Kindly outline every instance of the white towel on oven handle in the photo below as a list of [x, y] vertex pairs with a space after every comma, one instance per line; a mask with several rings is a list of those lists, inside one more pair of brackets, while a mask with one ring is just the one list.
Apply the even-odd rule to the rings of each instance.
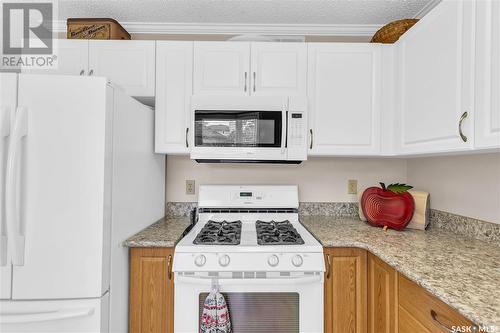
[[211, 291], [204, 301], [202, 315], [200, 319], [200, 333], [231, 333], [231, 325], [228, 307], [224, 297], [220, 292], [217, 281], [214, 279], [212, 282], [212, 287]]

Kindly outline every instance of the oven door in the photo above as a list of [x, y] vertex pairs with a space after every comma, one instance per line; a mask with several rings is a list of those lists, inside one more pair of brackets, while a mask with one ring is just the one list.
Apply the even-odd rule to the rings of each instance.
[[[217, 284], [227, 303], [233, 332], [244, 333], [323, 333], [323, 280], [321, 272], [299, 277], [267, 278], [249, 277], [263, 272], [241, 272], [242, 278], [217, 279]], [[176, 333], [199, 332], [200, 320], [202, 314], [203, 304], [212, 287], [213, 280], [208, 277], [185, 276], [176, 274], [175, 279], [175, 289], [174, 324]]]
[[190, 158], [203, 161], [248, 160], [287, 160], [286, 148], [287, 120], [286, 104], [280, 99], [266, 103], [243, 99], [244, 102], [234, 102], [228, 101], [211, 104], [205, 103], [193, 107], [193, 134], [192, 139], [193, 145]]

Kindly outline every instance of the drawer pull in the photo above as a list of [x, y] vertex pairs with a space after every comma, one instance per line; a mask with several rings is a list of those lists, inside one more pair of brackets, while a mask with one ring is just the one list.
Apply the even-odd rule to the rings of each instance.
[[463, 142], [467, 142], [468, 139], [466, 135], [465, 136], [462, 130], [462, 125], [463, 121], [467, 118], [468, 114], [468, 112], [464, 112], [461, 116], [459, 122], [459, 134]]
[[451, 329], [444, 324], [438, 319], [438, 315], [437, 314], [434, 310], [430, 310], [430, 314], [433, 320], [438, 323], [440, 327], [441, 327], [446, 331], [451, 333], [455, 332], [455, 331]]
[[168, 256], [167, 267], [167, 276], [168, 280], [171, 280], [172, 276], [172, 255], [170, 255]]
[[331, 274], [331, 263], [330, 256], [328, 253], [326, 256], [327, 261], [327, 265], [326, 270], [327, 268], [326, 274], [326, 278], [329, 279]]
[[308, 148], [312, 149], [313, 147], [313, 131], [312, 129], [308, 130], [310, 131], [310, 147]]

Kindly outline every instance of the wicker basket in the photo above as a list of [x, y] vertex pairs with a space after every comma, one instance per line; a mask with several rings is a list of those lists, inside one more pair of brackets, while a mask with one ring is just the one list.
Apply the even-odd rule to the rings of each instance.
[[408, 30], [415, 24], [418, 22], [418, 19], [404, 19], [400, 20], [394, 21], [384, 26], [376, 32], [371, 41], [373, 43], [394, 43]]

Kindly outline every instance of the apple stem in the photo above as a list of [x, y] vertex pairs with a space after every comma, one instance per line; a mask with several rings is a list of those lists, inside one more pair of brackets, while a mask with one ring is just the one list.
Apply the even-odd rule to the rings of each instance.
[[388, 226], [384, 226], [383, 229], [384, 233], [386, 230], [387, 232]]
[[386, 186], [385, 183], [380, 182], [379, 184], [380, 184], [383, 190], [386, 190]]

